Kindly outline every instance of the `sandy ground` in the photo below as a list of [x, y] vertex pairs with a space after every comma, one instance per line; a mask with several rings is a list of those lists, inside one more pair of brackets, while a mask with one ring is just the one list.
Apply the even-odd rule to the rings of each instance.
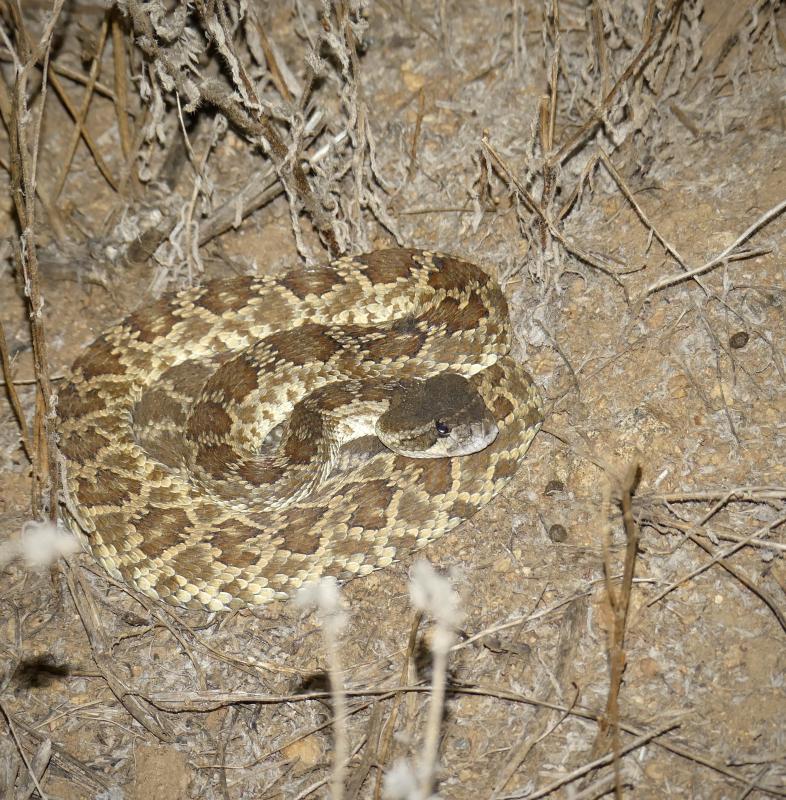
[[[621, 575], [627, 540], [617, 501], [621, 476], [635, 463], [642, 470], [631, 513], [640, 539], [624, 642], [625, 669], [619, 694], [620, 793], [628, 797], [752, 798], [786, 796], [784, 599], [786, 398], [786, 216], [767, 213], [786, 199], [786, 115], [784, 108], [786, 18], [782, 7], [708, 2], [701, 16], [689, 5], [677, 33], [623, 109], [612, 103], [606, 130], [586, 138], [556, 173], [554, 196], [543, 201], [541, 134], [533, 135], [555, 41], [543, 33], [543, 8], [522, 3], [371, 4], [359, 54], [359, 82], [342, 80], [340, 58], [327, 59], [315, 97], [337, 149], [315, 167], [326, 187], [345, 190], [335, 214], [353, 251], [400, 243], [457, 252], [499, 275], [509, 300], [517, 334], [516, 351], [541, 386], [549, 414], [525, 462], [506, 491], [467, 523], [420, 554], [454, 579], [465, 617], [450, 662], [440, 741], [440, 798], [597, 797], [613, 790], [614, 772], [608, 764], [560, 787], [553, 784], [608, 752], [595, 746], [610, 687], [609, 640], [614, 623], [603, 570]], [[139, 605], [83, 554], [74, 569], [27, 569], [17, 561], [0, 572], [0, 706], [5, 736], [0, 739], [0, 796], [23, 797], [29, 774], [19, 755], [42, 758], [40, 787], [47, 798], [326, 798], [334, 740], [330, 700], [293, 697], [326, 688], [326, 653], [316, 620], [287, 604], [217, 618]], [[118, 194], [109, 187], [82, 141], [57, 204], [69, 238], [60, 241], [42, 212], [39, 222], [39, 262], [51, 375], [58, 378], [99, 331], [155, 292], [209, 276], [249, 271], [270, 275], [300, 259], [287, 202], [281, 195], [189, 256], [182, 230], [173, 232], [152, 261], [122, 257], [139, 233], [169, 218], [202, 222], [268, 164], [235, 130], [216, 129], [210, 113], [187, 123], [195, 159], [205, 166], [201, 179], [185, 159], [177, 117], [168, 106], [161, 132], [168, 146], [150, 150], [155, 180]], [[407, 592], [411, 555], [390, 568], [345, 585], [351, 623], [341, 641], [342, 676], [350, 695], [348, 796], [376, 798], [382, 774], [401, 758], [418, 758], [426, 723], [428, 694], [387, 691], [431, 680], [428, 619], [411, 635], [416, 618]], [[560, 74], [553, 149], [577, 134], [600, 94], [591, 15], [581, 4], [563, 4], [560, 19]], [[12, 544], [31, 515], [32, 474], [11, 406], [0, 397], [0, 536]], [[23, 287], [8, 246], [0, 277], [0, 313], [25, 415], [34, 419], [33, 359]], [[307, 44], [302, 25], [318, 35], [317, 4], [279, 4], [260, 15], [278, 58], [302, 82]], [[604, 19], [607, 92], [641, 46], [642, 9], [618, 2]], [[72, 121], [50, 88], [39, 156], [40, 187], [51, 195], [72, 135]], [[124, 166], [113, 102], [96, 93], [86, 123], [112, 173]], [[82, 73], [77, 33], [99, 29], [100, 8], [74, 5], [62, 20], [56, 62]], [[365, 108], [375, 148], [347, 149], [344, 131], [358, 102]], [[562, 242], [546, 236], [523, 196], [524, 190], [549, 207]], [[307, 214], [300, 217], [301, 248], [318, 261], [328, 257]], [[254, 693], [248, 700], [196, 711], [197, 692]], [[724, 261], [691, 280], [679, 276], [713, 260], [759, 220], [763, 224]], [[16, 236], [8, 173], [1, 171], [3, 236]], [[356, 208], [343, 162], [368, 190]], [[112, 88], [113, 48], [106, 46], [100, 80]], [[167, 692], [180, 713], [157, 709], [148, 701]], [[589, 162], [605, 151], [621, 179]], [[76, 105], [84, 88], [61, 78]], [[138, 51], [130, 69], [142, 75]]]

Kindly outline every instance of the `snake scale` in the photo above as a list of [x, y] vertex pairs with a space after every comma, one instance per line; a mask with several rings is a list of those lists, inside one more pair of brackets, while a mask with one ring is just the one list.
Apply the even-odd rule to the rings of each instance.
[[338, 259], [326, 266], [294, 268], [273, 278], [233, 277], [160, 298], [106, 331], [78, 358], [58, 400], [60, 444], [66, 460], [71, 512], [96, 558], [112, 576], [170, 604], [216, 611], [284, 599], [304, 583], [331, 575], [341, 580], [368, 573], [446, 533], [490, 501], [512, 477], [543, 420], [539, 395], [528, 373], [510, 357], [510, 319], [501, 289], [482, 269], [458, 258], [429, 251], [394, 249]]

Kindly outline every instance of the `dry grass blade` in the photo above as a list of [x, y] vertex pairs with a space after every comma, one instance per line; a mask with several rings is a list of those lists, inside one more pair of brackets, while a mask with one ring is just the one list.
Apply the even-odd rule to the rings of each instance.
[[[254, 692], [233, 692], [215, 690], [204, 692], [151, 692], [144, 697], [158, 708], [175, 712], [193, 711], [204, 712], [235, 703], [250, 703], [273, 704], [305, 702], [330, 698], [330, 692], [312, 692], [300, 694], [276, 695]], [[494, 698], [503, 701], [533, 705], [599, 723], [602, 717], [601, 713], [579, 706], [571, 708], [513, 691], [479, 685], [470, 687], [451, 685], [448, 692], [455, 698], [464, 695]], [[657, 739], [655, 743], [673, 754], [706, 767], [742, 785], [748, 785], [749, 780], [738, 772], [709, 757], [697, 749], [664, 739]], [[414, 685], [379, 689], [375, 688], [347, 690], [348, 697], [376, 697], [382, 699], [392, 698], [398, 693], [429, 693], [431, 688], [426, 685]], [[621, 720], [619, 725], [620, 729], [635, 736], [642, 737], [651, 734], [640, 726]], [[768, 784], [757, 783], [755, 788], [779, 797], [786, 797], [786, 789]]]
[[[84, 134], [85, 122], [92, 98], [95, 84], [100, 72], [101, 61], [109, 24], [109, 16], [105, 14], [98, 36], [95, 53], [89, 74], [88, 80], [80, 107], [76, 113], [74, 129], [67, 147], [60, 173], [53, 192], [53, 198], [56, 203], [62, 191], [68, 177], [79, 140]], [[105, 172], [105, 176], [113, 189], [117, 190], [117, 183]], [[69, 110], [73, 111], [69, 103]]]
[[645, 291], [643, 296], [646, 297], [664, 288], [698, 276], [725, 262], [730, 261], [755, 257], [771, 251], [764, 249], [757, 249], [749, 251], [734, 253], [737, 248], [761, 228], [779, 216], [786, 208], [786, 199], [772, 207], [762, 215], [720, 253], [702, 265], [683, 273], [666, 277], [650, 285]]
[[4, 383], [10, 402], [19, 424], [22, 443], [27, 456], [32, 463], [34, 456], [34, 450], [30, 437], [28, 424], [14, 383], [11, 362], [9, 355], [5, 331], [2, 321], [0, 319], [0, 360], [3, 369]]
[[632, 496], [640, 479], [641, 469], [638, 463], [633, 463], [625, 471], [613, 476], [609, 475], [609, 479], [612, 483], [608, 490], [609, 494], [604, 502], [604, 519], [609, 520], [609, 508], [611, 496], [618, 498], [621, 508], [626, 541], [623, 577], [618, 592], [612, 584], [611, 577], [612, 573], [609, 524], [605, 524], [606, 534], [604, 538], [604, 572], [607, 577], [606, 586], [607, 600], [611, 609], [611, 623], [608, 636], [609, 688], [605, 712], [601, 717], [599, 729], [592, 751], [596, 758], [611, 748], [615, 775], [615, 796], [621, 799], [622, 791], [619, 709], [619, 698], [626, 661], [625, 654], [625, 634], [633, 585], [639, 538], [639, 531], [632, 513]]
[[[647, 601], [648, 606], [654, 605], [675, 589], [691, 580], [714, 565], [718, 564], [739, 551], [756, 539], [767, 534], [786, 523], [786, 515], [782, 515], [766, 525], [760, 528], [731, 547], [714, 554], [711, 560], [693, 570], [688, 574], [672, 583], [661, 591], [653, 598]], [[776, 606], [776, 616], [785, 632], [783, 614]]]
[[[37, 478], [37, 486], [48, 487], [48, 511], [53, 520], [57, 514], [58, 476], [55, 466], [55, 440], [53, 402], [54, 393], [49, 374], [48, 350], [43, 315], [43, 301], [40, 286], [37, 252], [36, 212], [35, 192], [41, 124], [45, 106], [49, 55], [54, 31], [64, 0], [56, 0], [52, 9], [52, 14], [38, 42], [33, 47], [23, 25], [21, 10], [16, 6], [19, 29], [18, 43], [23, 55], [15, 53], [11, 42], [5, 41], [15, 58], [16, 74], [9, 132], [12, 155], [12, 176], [14, 202], [21, 233], [15, 249], [15, 254], [20, 273], [24, 275], [29, 307], [35, 373], [37, 384], [35, 429], [42, 434], [35, 440], [42, 444], [35, 452], [34, 467]], [[33, 125], [29, 125], [28, 81], [33, 70], [41, 60], [44, 65], [39, 110]], [[34, 512], [38, 513], [42, 508], [41, 498], [37, 496], [34, 500]]]
[[554, 781], [545, 787], [533, 793], [508, 795], [500, 800], [537, 800], [551, 794], [560, 788], [575, 781], [593, 771], [614, 761], [615, 765], [615, 793], [621, 793], [621, 779], [617, 764], [619, 758], [637, 749], [679, 726], [682, 719], [688, 714], [682, 714], [663, 724], [651, 732], [638, 737], [628, 744], [611, 754], [598, 758], [587, 764]]

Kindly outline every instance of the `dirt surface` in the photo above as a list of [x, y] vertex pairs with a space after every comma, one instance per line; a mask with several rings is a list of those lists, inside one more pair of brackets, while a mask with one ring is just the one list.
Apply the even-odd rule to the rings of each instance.
[[[786, 277], [786, 215], [773, 211], [786, 200], [786, 14], [779, 3], [688, 3], [670, 23], [665, 2], [652, 23], [666, 28], [642, 78], [632, 77], [605, 108], [606, 116], [553, 171], [553, 192], [543, 187], [543, 158], [576, 136], [643, 46], [646, 16], [637, 3], [560, 4], [559, 42], [540, 4], [522, 3], [372, 4], [348, 34], [336, 13], [322, 26], [319, 3], [274, 4], [258, 14], [277, 57], [303, 86], [309, 42], [323, 30], [357, 40], [354, 66], [323, 45], [321, 73], [309, 109], [320, 108], [326, 128], [305, 148], [340, 245], [355, 252], [398, 243], [459, 253], [499, 276], [509, 300], [517, 337], [515, 352], [542, 387], [548, 419], [508, 490], [467, 523], [420, 554], [343, 587], [350, 622], [341, 639], [342, 679], [349, 693], [347, 796], [372, 798], [398, 759], [420, 757], [429, 706], [431, 622], [417, 620], [408, 595], [408, 571], [421, 556], [453, 579], [465, 615], [450, 657], [435, 790], [442, 798], [599, 797], [615, 791], [612, 754], [620, 751], [618, 791], [628, 797], [760, 798], [786, 796], [786, 567]], [[327, 688], [328, 657], [316, 618], [286, 603], [214, 618], [140, 603], [104, 575], [87, 553], [47, 569], [10, 560], [37, 489], [11, 404], [0, 397], [0, 712], [0, 796], [64, 798], [327, 798], [335, 740], [331, 700], [297, 697]], [[50, 377], [61, 379], [73, 359], [103, 328], [160, 291], [221, 274], [272, 274], [300, 260], [328, 260], [325, 232], [306, 211], [293, 233], [291, 205], [281, 193], [229, 230], [195, 245], [219, 208], [246, 187], [260, 188], [270, 161], [234, 126], [226, 130], [207, 104], [183, 117], [192, 154], [189, 161], [171, 90], [129, 101], [132, 136], [160, 112], [158, 138], [144, 140], [130, 178], [114, 192], [81, 140], [56, 205], [64, 238], [39, 204], [36, 234]], [[5, 262], [0, 269], [0, 314], [20, 401], [34, 441], [35, 377], [23, 276], [12, 245], [18, 235], [9, 173], [0, 171]], [[97, 5], [68, 4], [58, 24], [53, 62], [87, 76], [103, 10]], [[50, 85], [38, 159], [39, 189], [52, 198], [73, 134], [73, 121]], [[631, 533], [640, 537], [624, 638], [619, 710], [609, 709], [615, 623], [604, 566], [617, 599]], [[85, 123], [113, 176], [127, 175], [114, 102], [96, 92]], [[125, 22], [119, 25], [136, 91], [151, 78]], [[541, 123], [553, 63], [559, 66], [552, 148]], [[153, 258], [129, 258], [129, 247], [157, 226], [167, 232]], [[111, 29], [98, 81], [117, 94]], [[627, 532], [619, 505], [634, 465], [640, 466]], [[266, 103], [284, 103], [264, 68], [251, 72]], [[203, 47], [202, 74], [220, 75], [219, 56]], [[66, 93], [78, 107], [85, 87], [61, 76]], [[42, 16], [27, 8], [30, 36], [40, 37]], [[40, 763], [38, 792], [21, 757]], [[527, 197], [549, 211], [550, 235]], [[4, 166], [9, 162], [8, 124], [0, 148]], [[598, 769], [569, 774], [607, 755]], [[418, 797], [390, 786], [387, 797]], [[619, 179], [597, 158], [605, 152]], [[706, 264], [694, 281], [683, 274]]]

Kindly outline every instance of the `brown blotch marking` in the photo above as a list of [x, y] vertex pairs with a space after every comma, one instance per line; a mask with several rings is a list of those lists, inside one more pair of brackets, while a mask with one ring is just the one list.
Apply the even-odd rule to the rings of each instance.
[[95, 478], [91, 481], [85, 480], [80, 481], [78, 492], [79, 501], [86, 506], [115, 505], [127, 504], [141, 492], [142, 487], [140, 481], [115, 474], [113, 471], [101, 468], [96, 470]]
[[231, 284], [225, 281], [217, 281], [207, 283], [201, 296], [194, 301], [194, 305], [205, 309], [218, 316], [222, 316], [225, 312], [234, 310], [245, 305], [253, 294], [252, 286], [255, 279], [249, 275], [232, 279]]
[[360, 554], [361, 558], [358, 560], [362, 563], [370, 556], [366, 551], [368, 546], [356, 536], [347, 536], [339, 540], [337, 539], [332, 539], [329, 546], [331, 555], [341, 559], [351, 557]]
[[543, 415], [541, 409], [530, 405], [524, 418], [524, 421], [527, 427], [532, 428], [542, 423], [543, 421]]
[[126, 372], [126, 368], [121, 361], [118, 353], [112, 352], [118, 348], [107, 340], [106, 334], [98, 337], [88, 349], [75, 363], [75, 369], [80, 368], [86, 381], [101, 375], [121, 375]]
[[176, 300], [171, 295], [163, 297], [149, 305], [134, 312], [122, 323], [123, 328], [130, 332], [137, 341], [150, 343], [164, 335], [180, 320], [176, 312], [178, 307]]
[[459, 331], [476, 329], [481, 320], [488, 316], [488, 311], [477, 293], [472, 292], [464, 305], [452, 297], [446, 297], [430, 312], [425, 316], [436, 326], [444, 325], [446, 330], [449, 335]]
[[420, 251], [407, 249], [389, 249], [377, 251], [357, 257], [356, 261], [365, 265], [367, 278], [374, 284], [394, 283], [399, 279], [409, 279], [416, 264], [412, 258]]
[[209, 475], [214, 478], [220, 479], [225, 477], [225, 473], [228, 468], [237, 463], [237, 455], [228, 445], [222, 443], [218, 444], [201, 445], [197, 448], [197, 452], [195, 460], [196, 465], [203, 470]]
[[320, 536], [312, 532], [324, 515], [325, 509], [317, 507], [315, 508], [294, 508], [286, 512], [283, 516], [283, 523], [278, 529], [278, 533], [283, 539], [279, 548], [306, 555], [311, 555], [319, 549], [320, 543]]
[[489, 279], [487, 275], [475, 265], [449, 256], [433, 256], [433, 261], [437, 269], [429, 275], [429, 285], [436, 290], [448, 290], [456, 288], [463, 288], [473, 283], [479, 286], [485, 286]]
[[508, 481], [515, 473], [519, 464], [515, 459], [507, 457], [501, 457], [497, 462], [495, 466], [493, 478], [494, 481], [503, 480]]
[[168, 369], [159, 377], [157, 382], [163, 385], [171, 386], [172, 390], [187, 395], [195, 395], [216, 368], [213, 358], [207, 362], [190, 359]]
[[347, 522], [348, 526], [376, 530], [381, 529], [387, 522], [386, 511], [392, 500], [396, 490], [395, 486], [390, 486], [386, 480], [380, 479], [361, 484], [356, 484], [346, 495], [345, 503], [347, 508], [357, 508]]
[[320, 296], [327, 293], [336, 286], [345, 283], [344, 279], [332, 268], [323, 266], [312, 269], [301, 269], [291, 270], [278, 281], [296, 296], [302, 300], [311, 295]]
[[231, 417], [221, 405], [212, 401], [203, 401], [195, 405], [186, 425], [186, 436], [194, 440], [203, 440], [211, 435], [222, 438], [230, 433], [232, 425]]
[[463, 519], [467, 519], [474, 515], [478, 509], [477, 506], [464, 500], [457, 499], [451, 508], [448, 513], [450, 517], [457, 517]]
[[279, 462], [273, 459], [248, 459], [240, 462], [234, 470], [235, 474], [248, 483], [254, 486], [264, 486], [276, 483], [282, 479], [286, 472], [286, 465]]
[[164, 432], [154, 429], [150, 430], [142, 429], [136, 431], [136, 443], [154, 460], [159, 462], [171, 470], [178, 470], [187, 462], [190, 454], [190, 449], [183, 440], [182, 432]]
[[62, 442], [60, 449], [67, 458], [78, 463], [83, 463], [103, 448], [111, 443], [111, 439], [95, 428], [91, 427], [83, 432], [74, 432]]
[[203, 394], [215, 393], [226, 398], [228, 402], [242, 403], [250, 393], [258, 388], [258, 367], [252, 353], [244, 352], [224, 363], [204, 384]]
[[328, 334], [328, 327], [317, 324], [307, 323], [291, 331], [283, 331], [275, 333], [265, 338], [261, 344], [270, 347], [272, 351], [285, 361], [300, 366], [316, 362], [325, 362], [342, 349], [340, 344]]
[[490, 383], [497, 384], [502, 378], [504, 373], [502, 368], [497, 362], [486, 369], [483, 374]]
[[502, 395], [498, 395], [493, 403], [493, 407], [491, 410], [496, 420], [501, 421], [507, 418], [509, 414], [511, 414], [514, 409], [514, 407], [510, 400]]
[[321, 408], [327, 411], [332, 411], [350, 403], [357, 397], [357, 388], [353, 389], [354, 384], [349, 385], [342, 383], [330, 384], [314, 392], [311, 399]]
[[424, 489], [432, 496], [444, 494], [451, 490], [452, 485], [451, 464], [451, 459], [447, 458], [432, 459], [423, 460], [423, 469], [422, 476]]
[[[173, 507], [182, 500], [181, 495], [171, 487], [167, 486], [150, 486], [147, 491], [147, 497], [148, 505], [152, 506]], [[160, 480], [168, 474], [165, 471], [157, 467], [150, 476], [151, 480]]]
[[181, 404], [166, 391], [160, 388], [150, 388], [143, 396], [132, 412], [133, 424], [138, 427], [158, 424], [160, 420], [169, 420], [182, 427], [186, 421], [186, 411]]
[[260, 532], [258, 529], [229, 520], [217, 526], [217, 531], [206, 537], [206, 541], [221, 551], [221, 562], [241, 569], [249, 567], [257, 563], [260, 558], [259, 553], [255, 549], [255, 541]]
[[133, 452], [129, 452], [125, 450], [108, 451], [102, 459], [102, 464], [114, 471], [121, 470], [132, 472], [136, 471], [137, 459], [137, 454]]
[[106, 403], [94, 390], [82, 395], [74, 384], [69, 384], [60, 389], [58, 396], [58, 404], [57, 408], [60, 419], [73, 418], [78, 418], [104, 408]]
[[[216, 569], [213, 560], [212, 548], [205, 542], [188, 545], [190, 546], [174, 555], [170, 563], [171, 568], [179, 575], [201, 588], [207, 580], [211, 578]], [[196, 608], [203, 608], [202, 604], [194, 601], [191, 607]]]
[[402, 358], [410, 358], [416, 356], [422, 348], [425, 337], [425, 333], [417, 331], [409, 332], [393, 332], [388, 336], [373, 341], [368, 345], [367, 350], [370, 357], [375, 360], [381, 360], [387, 358], [394, 360]]
[[181, 539], [189, 525], [189, 521], [185, 512], [179, 508], [168, 508], [146, 507], [133, 522], [137, 533], [142, 536], [142, 541], [137, 547], [150, 558], [159, 557], [165, 549], [174, 545]]
[[283, 444], [283, 451], [285, 455], [293, 464], [308, 464], [319, 452], [319, 440], [323, 432], [319, 414], [299, 404], [292, 412]]

